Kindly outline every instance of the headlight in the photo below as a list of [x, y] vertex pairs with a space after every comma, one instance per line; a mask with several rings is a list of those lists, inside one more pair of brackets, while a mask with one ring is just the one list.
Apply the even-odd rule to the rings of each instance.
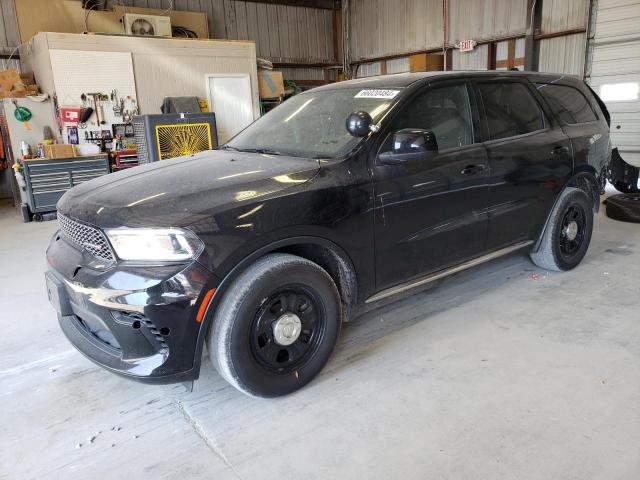
[[132, 229], [110, 229], [105, 231], [118, 257], [123, 260], [156, 261], [182, 261], [194, 258], [202, 251], [203, 244], [191, 231], [173, 228], [165, 229]]

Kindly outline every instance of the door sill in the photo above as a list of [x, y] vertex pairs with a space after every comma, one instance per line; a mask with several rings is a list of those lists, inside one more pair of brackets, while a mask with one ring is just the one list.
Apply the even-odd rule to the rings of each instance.
[[445, 277], [468, 269], [516, 251], [533, 244], [533, 240], [529, 240], [520, 242], [463, 263], [450, 268], [432, 273], [418, 279], [386, 289], [368, 298], [364, 304], [372, 303], [397, 294], [416, 288]]

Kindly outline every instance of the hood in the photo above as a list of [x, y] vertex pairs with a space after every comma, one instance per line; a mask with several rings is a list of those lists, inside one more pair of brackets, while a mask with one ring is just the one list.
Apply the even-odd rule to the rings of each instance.
[[157, 162], [110, 174], [81, 184], [68, 191], [58, 203], [58, 211], [65, 215], [103, 228], [156, 226], [161, 227], [182, 227], [244, 202], [263, 200], [288, 188], [301, 185], [313, 178], [320, 168], [318, 160], [294, 157], [217, 150], [202, 152], [195, 155]]

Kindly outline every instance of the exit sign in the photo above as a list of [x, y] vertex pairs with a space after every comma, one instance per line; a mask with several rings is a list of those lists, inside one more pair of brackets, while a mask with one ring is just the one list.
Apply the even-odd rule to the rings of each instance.
[[461, 52], [465, 52], [472, 51], [476, 43], [474, 40], [461, 40], [458, 45], [458, 47]]

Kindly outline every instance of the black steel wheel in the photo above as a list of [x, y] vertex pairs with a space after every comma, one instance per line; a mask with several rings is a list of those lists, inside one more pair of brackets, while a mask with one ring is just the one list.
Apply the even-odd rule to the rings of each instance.
[[559, 251], [564, 257], [569, 259], [579, 251], [584, 241], [587, 225], [586, 217], [587, 213], [584, 211], [583, 206], [578, 203], [574, 203], [569, 206], [564, 214], [560, 231], [559, 246]]
[[269, 254], [259, 260], [236, 278], [225, 292], [212, 319], [207, 339], [208, 352], [214, 366], [224, 379], [244, 393], [260, 397], [275, 397], [293, 392], [312, 380], [322, 369], [330, 357], [338, 337], [342, 320], [342, 309], [339, 293], [333, 280], [325, 270], [311, 261], [290, 254]]
[[586, 192], [578, 188], [568, 187], [560, 195], [550, 215], [536, 250], [530, 253], [532, 261], [537, 265], [548, 270], [563, 271], [575, 268], [582, 260], [586, 254], [590, 243], [593, 227], [593, 212], [592, 201]]
[[267, 369], [279, 374], [287, 374], [298, 369], [313, 356], [322, 341], [326, 322], [326, 314], [322, 306], [322, 302], [316, 298], [315, 294], [302, 285], [287, 285], [267, 298], [256, 314], [251, 330], [251, 348], [256, 360]]

